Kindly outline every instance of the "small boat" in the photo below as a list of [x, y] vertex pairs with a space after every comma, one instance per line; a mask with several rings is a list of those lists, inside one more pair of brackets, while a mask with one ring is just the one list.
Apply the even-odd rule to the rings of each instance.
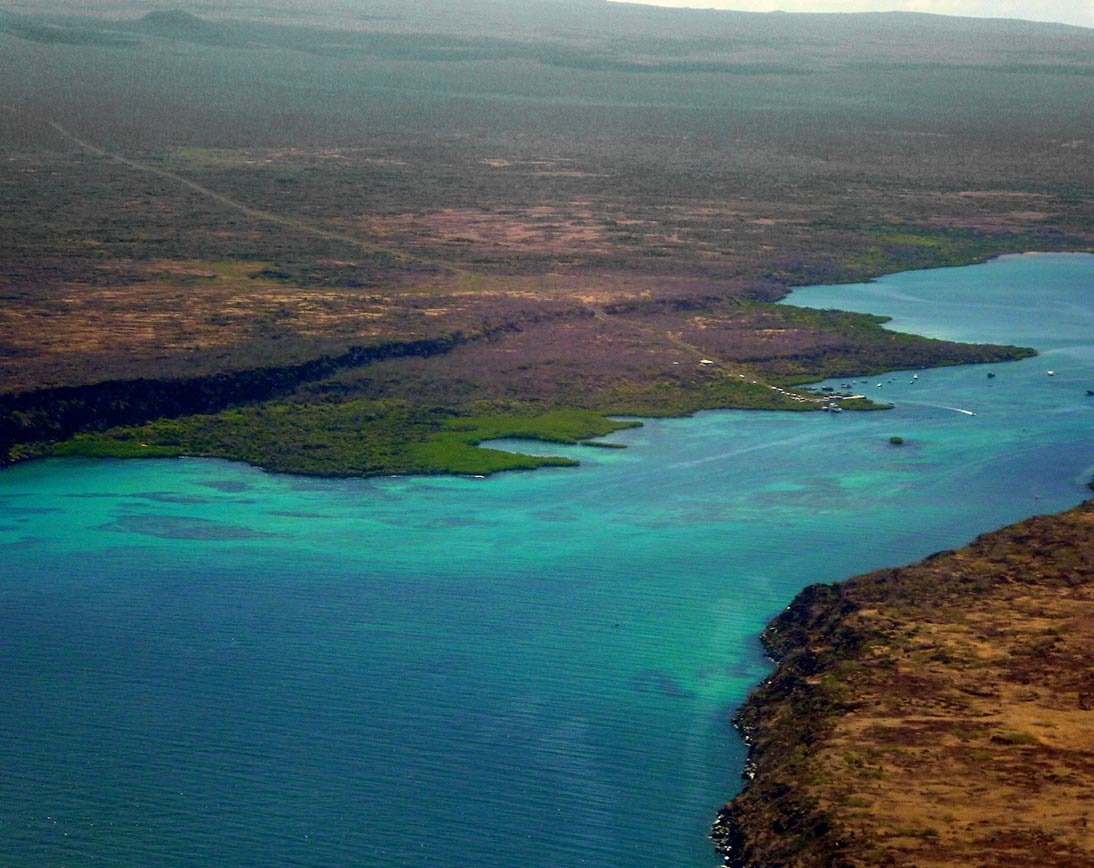
[[995, 378], [996, 374], [993, 372], [988, 372], [987, 375], [987, 379], [991, 379]]
[[1048, 370], [1047, 373], [1048, 376], [1054, 376], [1054, 370]]

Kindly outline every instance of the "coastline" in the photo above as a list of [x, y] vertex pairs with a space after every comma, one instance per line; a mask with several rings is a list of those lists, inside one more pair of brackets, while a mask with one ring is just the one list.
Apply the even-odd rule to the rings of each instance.
[[809, 586], [763, 631], [763, 643], [777, 663], [774, 672], [749, 697], [733, 719], [750, 747], [742, 792], [719, 813], [711, 835], [728, 868], [835, 866], [1094, 865], [1094, 830], [1088, 782], [1094, 772], [1094, 686], [1087, 657], [1094, 638], [1089, 612], [1094, 598], [1094, 500], [1058, 515], [1035, 517], [981, 536], [959, 551], [940, 552], [910, 566], [878, 571], [835, 584]]
[[[141, 378], [0, 394], [0, 466], [38, 457], [57, 456], [130, 458], [207, 457], [242, 461], [265, 470], [323, 477], [460, 474], [487, 475], [498, 472], [575, 464], [573, 460], [478, 449], [478, 442], [503, 437], [578, 445], [622, 427], [613, 417], [685, 417], [704, 410], [737, 409], [812, 411], [826, 409], [830, 398], [808, 392], [808, 385], [829, 378], [874, 376], [888, 371], [1019, 360], [1037, 354], [1032, 347], [945, 341], [887, 329], [888, 317], [738, 299], [718, 322], [730, 336], [743, 327], [736, 317], [754, 318], [753, 329], [811, 334], [818, 347], [774, 350], [760, 360], [710, 362], [718, 353], [676, 340], [657, 351], [667, 355], [682, 348], [701, 361], [689, 379], [642, 382], [635, 372], [621, 371], [617, 382], [581, 384], [568, 400], [530, 399], [525, 395], [465, 398], [444, 406], [416, 397], [370, 398], [355, 392], [325, 394], [326, 380], [405, 358], [410, 363], [444, 359], [503, 338], [508, 329], [498, 326], [489, 334], [358, 347], [339, 355], [297, 364], [182, 380]], [[887, 409], [888, 404], [849, 398], [840, 406], [849, 410]], [[983, 265], [1009, 254], [970, 258], [964, 265]], [[617, 320], [625, 330], [637, 328], [626, 316]], [[796, 288], [783, 286], [782, 303]], [[953, 267], [953, 262], [938, 262], [932, 268]]]
[[[1046, 519], [1024, 517], [1073, 506], [1092, 472], [1094, 283], [1083, 282], [1068, 316], [1036, 334], [1003, 328], [1009, 318], [1037, 324], [1048, 283], [1029, 280], [1009, 300], [989, 278], [970, 328], [939, 331], [951, 286], [917, 297], [917, 316], [793, 307], [795, 290], [1074, 253], [1094, 256], [1089, 120], [1094, 31], [1054, 24], [903, 14], [789, 15], [483, 0], [460, 10], [374, 0], [368, 13], [280, 7], [154, 11], [127, 0], [99, 10], [28, 0], [0, 16], [11, 75], [0, 95], [8, 202], [0, 277], [0, 526], [6, 547], [8, 767], [4, 850], [15, 861], [84, 856], [137, 865], [200, 850], [204, 862], [614, 864], [623, 852], [665, 866], [715, 863], [706, 831], [746, 752], [724, 729], [729, 712], [772, 667], [754, 643], [763, 621], [795, 599], [763, 637], [778, 665], [737, 718], [752, 747], [746, 790], [720, 816], [713, 835], [730, 866], [1094, 867], [1090, 582], [1088, 505]], [[732, 408], [829, 413], [703, 414]]]

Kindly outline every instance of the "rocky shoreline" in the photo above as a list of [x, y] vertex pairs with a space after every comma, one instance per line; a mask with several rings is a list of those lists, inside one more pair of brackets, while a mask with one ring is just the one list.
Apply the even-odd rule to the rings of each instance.
[[718, 814], [711, 836], [729, 868], [881, 866], [1094, 866], [1094, 665], [1094, 500], [1056, 516], [1040, 516], [982, 536], [961, 550], [941, 552], [911, 566], [863, 575], [838, 584], [807, 587], [765, 630], [762, 641], [778, 665], [736, 714], [735, 722], [751, 747], [743, 791]]

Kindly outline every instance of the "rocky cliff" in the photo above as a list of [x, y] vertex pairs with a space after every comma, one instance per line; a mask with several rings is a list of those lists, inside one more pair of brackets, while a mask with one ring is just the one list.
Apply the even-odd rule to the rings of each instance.
[[751, 747], [743, 792], [720, 812], [711, 835], [728, 866], [918, 866], [1007, 866], [1094, 866], [1094, 513], [1094, 500], [1056, 517], [1037, 517], [980, 537], [963, 550], [938, 553], [917, 564], [861, 576], [837, 585], [808, 587], [768, 626], [763, 638], [778, 666], [738, 713], [735, 720]]

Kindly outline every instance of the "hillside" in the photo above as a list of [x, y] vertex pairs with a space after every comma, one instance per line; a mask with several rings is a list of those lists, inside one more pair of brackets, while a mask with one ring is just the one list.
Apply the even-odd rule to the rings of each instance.
[[865, 575], [837, 585], [808, 587], [764, 632], [765, 643], [778, 662], [774, 674], [755, 691], [735, 719], [751, 745], [744, 791], [720, 814], [712, 835], [730, 866], [848, 866], [955, 866], [1071, 868], [1094, 865], [1094, 717], [1094, 675], [1089, 658], [1094, 642], [1094, 501], [1056, 517], [1037, 517], [980, 537], [960, 551], [940, 553], [912, 566]]
[[[410, 4], [376, 0], [350, 7], [228, 3], [197, 10], [121, 2], [67, 5], [26, 0], [0, 16], [0, 183], [8, 206], [0, 217], [0, 462], [39, 453], [73, 433], [260, 404], [355, 404], [345, 414], [425, 416], [417, 411], [538, 417], [549, 409], [670, 415], [709, 407], [816, 408], [792, 387], [822, 376], [1019, 357], [1028, 351], [923, 342], [882, 332], [876, 319], [805, 314], [771, 304], [795, 285], [856, 280], [904, 269], [970, 263], [1017, 250], [1090, 250], [1094, 34], [1081, 28], [917, 15], [798, 16], [670, 10], [586, 0], [472, 0]], [[300, 443], [320, 444], [304, 425]]]

